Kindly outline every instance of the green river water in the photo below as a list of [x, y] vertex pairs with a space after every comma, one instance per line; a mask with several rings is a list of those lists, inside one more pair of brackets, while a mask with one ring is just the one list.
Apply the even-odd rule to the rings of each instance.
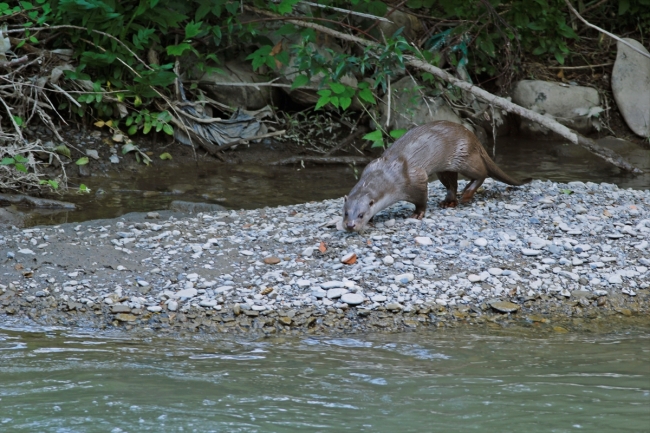
[[247, 339], [199, 335], [176, 339], [158, 337], [134, 337], [123, 334], [72, 333], [66, 330], [0, 329], [0, 432], [474, 432], [650, 432], [650, 328], [630, 328], [608, 333], [545, 333], [523, 329], [453, 330], [398, 334], [369, 334], [337, 338], [317, 337]]

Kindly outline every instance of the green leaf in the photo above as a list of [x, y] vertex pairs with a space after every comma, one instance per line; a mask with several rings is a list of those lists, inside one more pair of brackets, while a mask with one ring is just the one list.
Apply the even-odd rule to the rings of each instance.
[[89, 158], [87, 157], [81, 157], [76, 161], [76, 165], [80, 165], [79, 166], [88, 164], [89, 160]]
[[376, 104], [376, 100], [371, 90], [367, 88], [363, 89], [359, 92], [359, 98], [363, 100], [372, 104]]
[[351, 105], [351, 101], [352, 101], [350, 97], [340, 97], [339, 101], [342, 109], [343, 108], [345, 110]]
[[383, 136], [381, 131], [379, 130], [375, 130], [375, 131], [368, 133], [363, 136], [363, 140], [364, 139], [376, 142], [377, 141], [381, 141], [383, 140]]
[[23, 125], [23, 119], [19, 116], [13, 116], [12, 114], [12, 118], [13, 118], [15, 122], [19, 127]]
[[165, 160], [171, 160], [172, 158], [171, 154], [170, 154], [166, 152], [160, 155], [160, 159]]
[[330, 87], [335, 94], [342, 94], [346, 89], [347, 88], [343, 85], [338, 83], [330, 83], [329, 87]]
[[15, 166], [16, 170], [26, 173], [28, 171], [24, 164], [18, 163]]
[[173, 135], [174, 133], [172, 126], [168, 124], [164, 124], [163, 127], [163, 132], [164, 132], [169, 135]]
[[573, 191], [569, 189], [563, 189], [560, 191], [564, 194], [568, 195], [573, 194]]
[[201, 21], [197, 22], [191, 22], [186, 25], [185, 30], [185, 37], [186, 39], [190, 39], [199, 34], [202, 23]]
[[20, 163], [23, 163], [28, 161], [28, 158], [25, 157], [19, 154], [18, 154], [14, 156], [15, 160]]
[[187, 50], [191, 50], [192, 48], [190, 44], [188, 43], [180, 43], [182, 44], [175, 45], [171, 45], [166, 47], [167, 54], [171, 56], [180, 56]]
[[555, 52], [554, 54], [557, 61], [562, 65], [564, 64], [564, 60], [565, 60], [564, 54], [563, 54], [559, 52]]
[[79, 192], [84, 193], [90, 193], [91, 189], [89, 188], [84, 184], [80, 184], [78, 190]]
[[292, 90], [296, 88], [301, 87], [309, 83], [309, 78], [305, 75], [301, 75], [297, 76], [292, 84], [291, 89]]
[[131, 135], [135, 134], [136, 133], [138, 129], [137, 125], [132, 125], [127, 131], [128, 134]]
[[317, 110], [324, 106], [331, 101], [329, 96], [321, 96], [318, 100], [316, 106], [315, 105], [315, 110]]
[[11, 165], [15, 163], [15, 159], [14, 158], [6, 157], [0, 161], [0, 165]]
[[66, 158], [71, 158], [71, 153], [69, 149], [70, 148], [62, 144], [58, 146], [53, 149], [59, 154], [68, 157]]
[[398, 129], [390, 131], [389, 135], [395, 139], [398, 139], [404, 135], [407, 131], [406, 129]]
[[122, 146], [122, 153], [125, 154], [132, 151], [137, 150], [138, 150], [136, 146], [132, 143], [128, 143]]
[[149, 122], [145, 122], [143, 129], [143, 133], [146, 134], [151, 130], [152, 126], [153, 125]]

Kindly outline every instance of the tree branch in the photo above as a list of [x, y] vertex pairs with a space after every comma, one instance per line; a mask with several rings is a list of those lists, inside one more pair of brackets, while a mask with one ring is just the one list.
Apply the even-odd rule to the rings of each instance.
[[[643, 171], [634, 166], [611, 150], [599, 146], [595, 141], [581, 135], [569, 128], [552, 119], [513, 103], [504, 98], [499, 97], [465, 81], [458, 79], [447, 72], [427, 63], [414, 55], [404, 55], [405, 64], [412, 67], [428, 72], [440, 79], [473, 94], [486, 102], [494, 105], [540, 124], [550, 130], [567, 139], [572, 143], [583, 147], [603, 159], [625, 171], [636, 173], [643, 173]], [[363, 46], [379, 47], [379, 44], [351, 35], [342, 33], [332, 29], [313, 23], [288, 19], [292, 24], [313, 29], [340, 39], [356, 43]], [[275, 14], [245, 5], [244, 8], [250, 11], [268, 16], [275, 16]]]

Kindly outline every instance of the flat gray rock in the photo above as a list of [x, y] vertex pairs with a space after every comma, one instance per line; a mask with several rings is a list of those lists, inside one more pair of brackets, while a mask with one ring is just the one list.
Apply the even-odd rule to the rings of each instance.
[[357, 305], [361, 304], [364, 300], [364, 296], [360, 294], [356, 293], [346, 293], [341, 296], [341, 301], [350, 305]]
[[518, 311], [520, 308], [520, 306], [511, 302], [507, 301], [492, 301], [488, 303], [492, 308], [502, 313], [510, 313]]

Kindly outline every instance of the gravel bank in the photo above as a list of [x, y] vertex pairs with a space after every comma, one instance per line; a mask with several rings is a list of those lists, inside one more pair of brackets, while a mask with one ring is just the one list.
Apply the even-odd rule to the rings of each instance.
[[537, 181], [517, 189], [489, 180], [471, 204], [454, 209], [439, 209], [436, 204], [445, 194], [440, 182], [431, 183], [428, 216], [422, 221], [407, 219], [413, 205], [399, 204], [375, 216], [375, 225], [360, 235], [337, 230], [335, 220], [340, 217], [342, 199], [260, 210], [215, 212], [180, 217], [168, 212], [130, 214], [116, 219], [0, 232], [0, 321], [23, 318], [41, 325], [52, 325], [177, 331], [291, 333], [394, 331], [421, 327], [516, 321], [562, 329], [567, 320], [605, 319], [615, 316], [648, 316], [650, 301], [650, 191], [622, 190], [615, 185], [574, 182], [567, 184]]

